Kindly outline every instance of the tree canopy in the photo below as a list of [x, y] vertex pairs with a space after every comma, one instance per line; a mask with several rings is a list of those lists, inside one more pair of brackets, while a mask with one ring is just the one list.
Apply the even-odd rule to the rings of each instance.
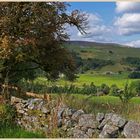
[[69, 36], [66, 30], [68, 26], [75, 26], [81, 33], [85, 33], [84, 31], [87, 26], [87, 15], [77, 10], [72, 11], [71, 13], [67, 12], [67, 7], [70, 6], [66, 3], [60, 2], [1, 2], [0, 5], [0, 67], [0, 80], [2, 83], [7, 76], [10, 83], [11, 82], [15, 82], [24, 77], [33, 78], [35, 75], [34, 71], [37, 69], [40, 69], [46, 72], [47, 79], [57, 79], [61, 73], [65, 74], [69, 80], [73, 80], [75, 77], [75, 63], [71, 55], [63, 46], [63, 42], [68, 40]]

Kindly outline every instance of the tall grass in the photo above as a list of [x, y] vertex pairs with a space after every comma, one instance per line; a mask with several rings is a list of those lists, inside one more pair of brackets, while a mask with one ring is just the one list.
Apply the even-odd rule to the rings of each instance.
[[39, 133], [37, 133], [29, 132], [17, 126], [13, 125], [14, 126], [6, 126], [0, 127], [0, 138], [44, 138], [44, 135]]
[[138, 99], [136, 98], [132, 98], [129, 103], [125, 107], [119, 99], [118, 97], [106, 96], [99, 97], [93, 96], [74, 94], [72, 95], [62, 95], [63, 97], [63, 101], [69, 106], [78, 109], [82, 109], [87, 113], [93, 113], [97, 114], [98, 112], [109, 113], [115, 113], [119, 114], [129, 120], [134, 120], [138, 122], [140, 122], [140, 102], [136, 102], [134, 101]]
[[15, 111], [10, 105], [4, 104], [0, 104], [0, 138], [43, 138], [44, 136], [43, 134], [39, 133], [37, 133], [29, 132], [16, 125], [14, 118], [15, 116]]

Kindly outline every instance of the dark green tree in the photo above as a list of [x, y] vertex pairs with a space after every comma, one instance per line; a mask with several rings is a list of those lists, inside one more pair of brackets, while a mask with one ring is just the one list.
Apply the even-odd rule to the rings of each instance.
[[85, 33], [84, 30], [86, 29], [87, 21], [87, 16], [77, 10], [75, 10], [68, 14], [67, 9], [68, 4], [61, 2], [1, 2], [0, 5], [0, 62], [2, 62], [2, 66], [0, 68], [0, 75], [1, 73], [0, 82], [2, 83], [6, 80], [10, 83], [14, 83], [23, 78], [34, 78], [36, 75], [36, 70], [39, 69], [46, 72], [46, 77], [50, 80], [57, 79], [62, 72], [70, 80], [74, 80], [75, 76], [75, 63], [70, 53], [64, 48], [62, 44], [69, 39], [69, 35], [66, 31], [67, 26], [76, 26], [81, 33]]

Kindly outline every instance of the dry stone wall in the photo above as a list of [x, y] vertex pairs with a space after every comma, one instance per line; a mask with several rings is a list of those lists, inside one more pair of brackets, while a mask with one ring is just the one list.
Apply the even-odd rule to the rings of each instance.
[[102, 138], [140, 138], [140, 125], [136, 122], [132, 121], [128, 121], [120, 116], [116, 114], [110, 113], [106, 114], [102, 113], [98, 113], [97, 115], [93, 114], [87, 114], [82, 110], [78, 110], [72, 109], [63, 104], [59, 104], [55, 101], [52, 101], [54, 100], [48, 102], [42, 99], [37, 99], [39, 98], [24, 100], [19, 98], [13, 97], [11, 97], [11, 105], [13, 105], [16, 109], [17, 114], [16, 121], [20, 126], [30, 131], [39, 131], [43, 132], [46, 136], [49, 136], [53, 131], [57, 129], [57, 133], [59, 134], [59, 137], [74, 138], [95, 138], [93, 137]]

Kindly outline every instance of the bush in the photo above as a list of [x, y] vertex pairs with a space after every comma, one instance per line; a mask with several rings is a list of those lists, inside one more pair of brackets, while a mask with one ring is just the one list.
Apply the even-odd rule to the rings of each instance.
[[135, 92], [134, 88], [127, 83], [126, 84], [123, 90], [120, 90], [119, 94], [118, 95], [120, 99], [124, 105], [127, 104], [130, 100], [132, 98], [136, 96], [136, 92]]
[[113, 96], [118, 96], [118, 93], [119, 89], [116, 84], [115, 84], [111, 86], [110, 89], [110, 95]]
[[122, 61], [124, 64], [128, 64], [128, 65], [137, 69], [138, 70], [140, 70], [140, 58], [136, 57], [125, 57], [127, 58], [123, 58]]
[[140, 81], [135, 81], [130, 84], [130, 85], [133, 90], [133, 92], [137, 93], [135, 94], [139, 96], [140, 96]]
[[132, 79], [140, 79], [140, 72], [133, 72], [129, 74], [128, 77]]
[[97, 92], [97, 88], [94, 84], [93, 82], [89, 85], [83, 84], [82, 89], [80, 92], [82, 94], [89, 94], [87, 95], [92, 94], [98, 93]]
[[0, 104], [0, 127], [1, 125], [0, 129], [1, 129], [5, 126], [13, 125], [15, 122], [14, 121], [15, 113], [15, 109], [9, 105], [7, 104], [8, 105], [2, 104]]
[[105, 84], [103, 84], [99, 87], [99, 91], [104, 93], [105, 94], [109, 94], [110, 90], [109, 86]]
[[93, 82], [89, 85], [83, 84], [83, 86], [82, 87], [78, 87], [72, 84], [70, 85], [66, 85], [62, 86], [54, 85], [50, 86], [41, 84], [42, 83], [35, 83], [27, 81], [22, 81], [20, 84], [20, 85], [25, 91], [39, 93], [62, 93], [75, 94], [73, 93], [82, 94], [93, 94], [97, 93], [97, 88], [94, 84]]

